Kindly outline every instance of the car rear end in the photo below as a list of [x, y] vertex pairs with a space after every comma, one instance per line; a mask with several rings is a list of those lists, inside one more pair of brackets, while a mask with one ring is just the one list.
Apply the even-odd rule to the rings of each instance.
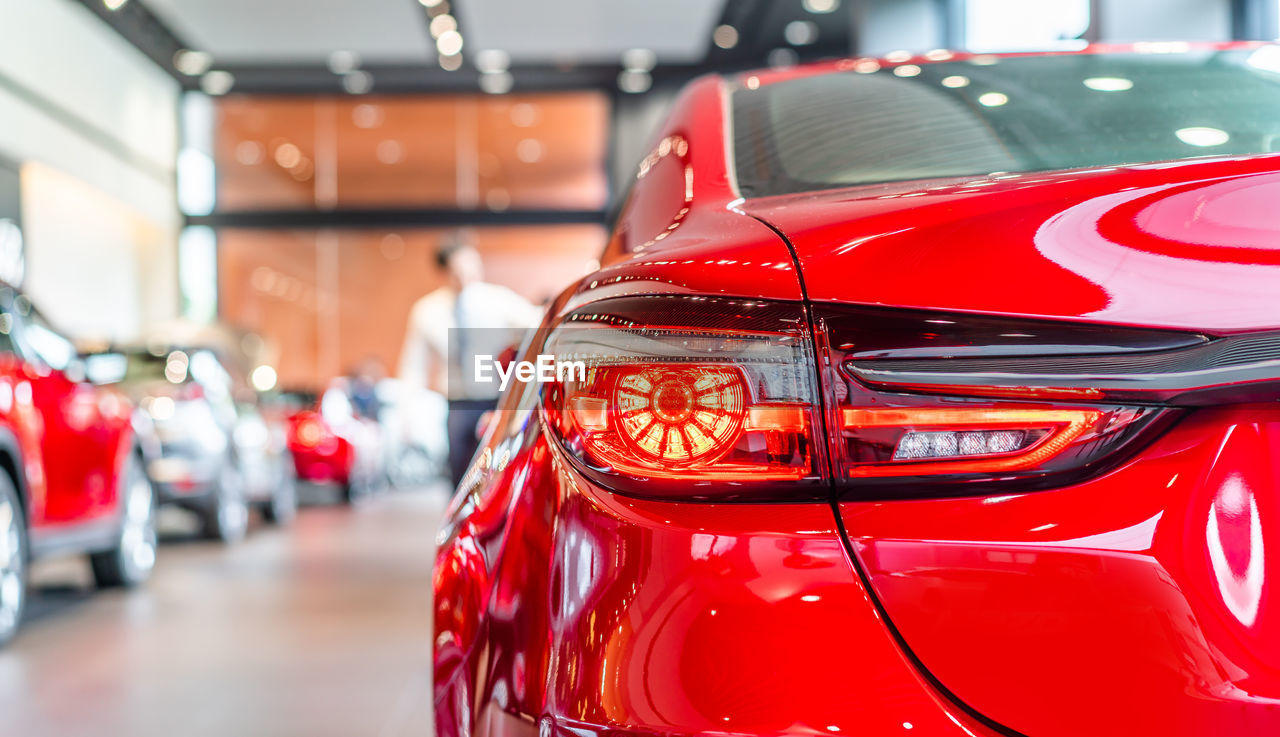
[[215, 494], [225, 472], [230, 448], [228, 431], [205, 395], [203, 388], [188, 376], [189, 355], [183, 351], [137, 349], [127, 352], [128, 364], [121, 387], [136, 403], [145, 416], [155, 442], [147, 445], [146, 471], [162, 501], [200, 508]]
[[[583, 372], [511, 392], [448, 514], [436, 567], [436, 690], [440, 734], [466, 734], [471, 726], [562, 734], [692, 734], [1165, 735], [1270, 734], [1280, 729], [1280, 601], [1269, 581], [1272, 519], [1280, 510], [1274, 457], [1280, 440], [1280, 228], [1262, 214], [1280, 182], [1280, 160], [1268, 155], [1280, 134], [1280, 51], [1273, 47], [1154, 47], [1069, 56], [854, 60], [693, 85], [636, 182], [674, 160], [690, 202], [663, 235], [626, 248], [558, 301], [531, 350], [582, 363]], [[731, 160], [717, 171], [707, 129], [725, 128]], [[641, 225], [625, 207], [614, 241]]]

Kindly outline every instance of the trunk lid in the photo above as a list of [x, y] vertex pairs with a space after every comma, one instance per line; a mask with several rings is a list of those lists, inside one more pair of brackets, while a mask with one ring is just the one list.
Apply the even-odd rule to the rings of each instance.
[[979, 312], [1227, 333], [1280, 327], [1280, 221], [1273, 210], [1280, 199], [1280, 155], [1265, 155], [1228, 159], [1205, 159], [1125, 167], [894, 184], [747, 200], [742, 209], [779, 229], [794, 245], [810, 300]]

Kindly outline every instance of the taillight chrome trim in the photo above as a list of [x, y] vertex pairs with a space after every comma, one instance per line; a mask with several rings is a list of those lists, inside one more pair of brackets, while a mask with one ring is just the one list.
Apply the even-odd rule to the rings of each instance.
[[1190, 406], [1222, 402], [1225, 390], [1241, 395], [1263, 391], [1280, 396], [1280, 331], [1216, 338], [1200, 345], [1168, 351], [1097, 355], [1019, 356], [992, 358], [853, 359], [844, 361], [843, 368], [866, 385], [889, 391], [920, 391], [949, 394], [972, 388], [983, 389], [986, 397], [999, 388], [1014, 390], [1032, 388], [1063, 392], [1064, 399], [1073, 391], [1121, 400]]

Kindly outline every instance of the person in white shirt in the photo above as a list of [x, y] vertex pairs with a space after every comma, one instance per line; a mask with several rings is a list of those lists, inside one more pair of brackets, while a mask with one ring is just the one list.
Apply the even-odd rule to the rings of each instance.
[[526, 332], [541, 320], [542, 311], [510, 289], [484, 282], [483, 262], [479, 253], [465, 240], [456, 237], [445, 241], [435, 254], [435, 266], [445, 274], [448, 283], [418, 300], [412, 308], [400, 360], [399, 375], [406, 385], [430, 390], [446, 396], [448, 402], [447, 431], [449, 443], [449, 466], [453, 485], [458, 484], [478, 446], [477, 425], [484, 414], [495, 409], [499, 391], [498, 382], [476, 382], [474, 364], [476, 356], [498, 356], [521, 343]]

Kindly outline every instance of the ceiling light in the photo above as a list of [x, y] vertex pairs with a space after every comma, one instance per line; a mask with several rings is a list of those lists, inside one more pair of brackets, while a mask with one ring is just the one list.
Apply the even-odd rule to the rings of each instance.
[[513, 125], [524, 128], [531, 127], [537, 122], [538, 114], [538, 110], [535, 105], [528, 103], [519, 103], [511, 107], [510, 115]]
[[361, 62], [360, 56], [355, 52], [347, 50], [338, 50], [329, 54], [327, 61], [327, 65], [330, 71], [335, 74], [346, 74], [353, 71], [359, 67]]
[[955, 89], [965, 87], [970, 84], [970, 80], [968, 77], [961, 75], [954, 75], [943, 78], [940, 83], [946, 87]]
[[1094, 77], [1083, 80], [1083, 84], [1088, 88], [1096, 91], [1105, 92], [1111, 92], [1126, 91], [1132, 89], [1135, 84], [1130, 80], [1125, 78], [1115, 77]]
[[251, 374], [251, 382], [254, 388], [260, 392], [267, 392], [275, 387], [278, 379], [276, 371], [270, 366], [264, 364], [256, 367]]
[[443, 0], [418, 0], [424, 7], [431, 8], [437, 7], [441, 2]]
[[429, 28], [430, 33], [433, 38], [438, 38], [443, 34], [450, 31], [456, 31], [458, 28], [456, 20], [451, 14], [442, 14], [437, 16], [430, 21]]
[[649, 72], [636, 70], [627, 69], [622, 71], [618, 76], [618, 86], [621, 91], [632, 94], [637, 94], [645, 92], [649, 90], [652, 84], [652, 78]]
[[909, 64], [896, 67], [893, 70], [893, 74], [896, 76], [905, 78], [919, 76], [923, 70], [917, 65], [911, 65]]
[[442, 69], [446, 71], [455, 71], [461, 68], [462, 64], [462, 58], [461, 54], [450, 54], [452, 55], [439, 54], [439, 63]]
[[830, 13], [839, 8], [840, 0], [803, 0], [803, 6], [805, 10], [811, 13], [820, 14]]
[[641, 48], [636, 48], [625, 51], [622, 56], [622, 64], [625, 69], [629, 70], [645, 72], [652, 70], [656, 64], [657, 59], [656, 54], [652, 50]]
[[725, 49], [730, 49], [735, 47], [739, 41], [739, 34], [737, 30], [734, 26], [725, 24], [717, 27], [713, 32], [713, 41], [718, 48]]
[[1009, 102], [1009, 97], [1003, 93], [997, 92], [989, 92], [982, 95], [978, 98], [978, 102], [982, 105], [988, 107], [997, 107], [1005, 105]]
[[403, 157], [403, 146], [399, 141], [392, 139], [388, 139], [379, 143], [376, 149], [376, 157], [382, 164], [392, 165], [400, 162]]
[[796, 46], [812, 44], [818, 39], [818, 28], [817, 24], [811, 21], [803, 20], [796, 20], [788, 23], [784, 29], [784, 37], [787, 42]]
[[363, 103], [355, 106], [352, 110], [352, 122], [357, 128], [366, 129], [373, 129], [381, 126], [385, 119], [385, 115], [380, 105]]
[[492, 73], [505, 72], [509, 68], [510, 62], [510, 56], [504, 51], [496, 49], [487, 49], [477, 53], [475, 57], [475, 66], [483, 73]]
[[543, 147], [540, 141], [535, 138], [524, 138], [516, 145], [516, 154], [518, 159], [525, 163], [535, 163], [541, 159], [543, 154]]
[[511, 202], [511, 198], [509, 193], [505, 188], [499, 187], [494, 187], [487, 192], [485, 196], [485, 203], [488, 210], [500, 212], [509, 209]]
[[929, 51], [924, 54], [924, 57], [932, 61], [943, 61], [952, 59], [955, 55], [952, 51], [945, 49], [935, 49]]
[[103, 0], [105, 7], [111, 11], [117, 11], [126, 4], [129, 0]]
[[1230, 139], [1230, 135], [1225, 131], [1217, 128], [1207, 127], [1188, 127], [1175, 131], [1175, 135], [1185, 144], [1198, 147], [1213, 147], [1227, 143]]
[[859, 59], [853, 66], [853, 70], [858, 73], [863, 74], [873, 73], [880, 70], [881, 66], [879, 62], [873, 59]]
[[912, 58], [912, 54], [908, 51], [902, 50], [895, 50], [884, 55], [885, 60], [894, 63], [899, 63], [908, 61]]
[[210, 53], [186, 49], [182, 49], [174, 54], [173, 59], [174, 68], [183, 74], [190, 76], [198, 76], [205, 73], [212, 64], [213, 58]]
[[513, 86], [513, 76], [508, 71], [501, 71], [499, 72], [485, 72], [480, 75], [479, 84], [481, 90], [489, 94], [505, 94], [511, 90]]
[[244, 166], [251, 166], [259, 164], [262, 160], [263, 155], [262, 146], [255, 141], [245, 140], [236, 145], [234, 153], [237, 162]]
[[354, 71], [342, 76], [341, 82], [343, 89], [350, 94], [365, 94], [371, 91], [373, 84], [373, 78], [370, 73], [363, 71]]
[[202, 90], [207, 94], [214, 96], [226, 95], [232, 88], [235, 81], [234, 77], [231, 73], [220, 70], [214, 70], [206, 73], [201, 77], [200, 85]]
[[451, 30], [443, 33], [437, 38], [437, 48], [440, 54], [446, 56], [451, 56], [460, 53], [463, 47], [463, 37], [455, 30]]
[[974, 65], [983, 66], [991, 66], [999, 63], [999, 57], [994, 55], [986, 54], [984, 55], [978, 55], [969, 59], [969, 62]]
[[291, 143], [284, 143], [277, 147], [274, 153], [274, 158], [276, 162], [280, 167], [288, 169], [295, 167], [301, 162], [302, 156], [300, 149], [295, 145]]

